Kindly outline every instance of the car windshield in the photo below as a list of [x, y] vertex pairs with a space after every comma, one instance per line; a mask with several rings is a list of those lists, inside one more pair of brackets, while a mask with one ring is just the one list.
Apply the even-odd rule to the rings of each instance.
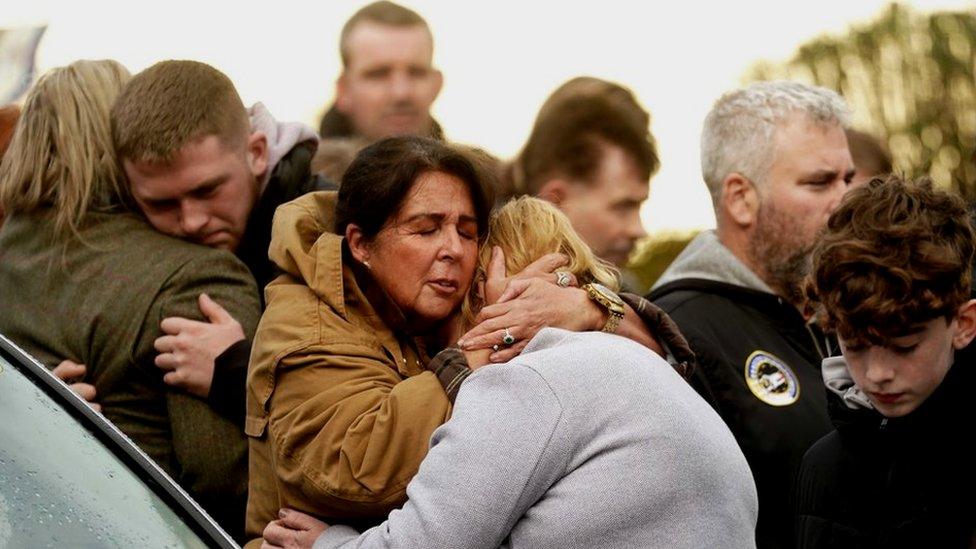
[[206, 543], [124, 463], [109, 450], [81, 423], [59, 406], [39, 387], [0, 355], [0, 508], [0, 547], [208, 547]]

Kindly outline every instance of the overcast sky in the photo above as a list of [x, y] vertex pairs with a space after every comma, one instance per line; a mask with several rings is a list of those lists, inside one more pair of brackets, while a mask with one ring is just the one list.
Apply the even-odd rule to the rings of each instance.
[[[664, 166], [652, 182], [651, 197], [642, 210], [648, 230], [710, 227], [715, 223], [698, 166], [698, 137], [702, 120], [715, 99], [725, 90], [738, 86], [745, 71], [757, 59], [786, 60], [802, 42], [823, 33], [840, 33], [851, 24], [867, 23], [887, 5], [883, 0], [823, 0], [812, 2], [738, 0], [734, 2], [678, 1], [485, 1], [403, 0], [428, 20], [435, 34], [435, 63], [445, 74], [445, 85], [433, 111], [451, 139], [480, 146], [504, 158], [519, 151], [539, 107], [552, 90], [572, 76], [590, 75], [617, 81], [632, 88], [652, 115], [652, 128]], [[84, 58], [115, 58], [135, 72], [161, 59], [190, 58], [209, 62], [233, 78], [246, 104], [262, 100], [278, 118], [304, 121], [315, 126], [323, 106], [331, 100], [339, 66], [337, 39], [342, 23], [365, 2], [352, 0], [253, 2], [169, 0], [165, 2], [54, 1], [36, 0], [6, 4], [0, 16], [0, 28], [42, 23], [49, 25], [36, 59], [41, 70]], [[959, 0], [916, 0], [906, 3], [919, 10], [976, 9], [976, 2]]]

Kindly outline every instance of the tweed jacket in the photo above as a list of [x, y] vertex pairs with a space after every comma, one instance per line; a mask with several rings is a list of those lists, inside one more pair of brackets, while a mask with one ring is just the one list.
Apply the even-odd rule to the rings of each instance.
[[154, 340], [161, 336], [160, 320], [171, 315], [203, 320], [198, 307], [198, 295], [205, 292], [239, 321], [248, 337], [252, 335], [260, 313], [257, 289], [247, 268], [229, 252], [212, 249], [164, 236], [130, 213], [88, 213], [78, 238], [57, 241], [53, 229], [52, 211], [10, 215], [0, 231], [0, 331], [52, 369], [64, 358], [86, 364], [88, 372], [84, 381], [94, 384], [103, 413], [188, 491], [232, 534], [240, 535], [246, 490], [246, 442], [240, 427], [217, 415], [204, 401], [162, 383], [163, 372], [154, 365]]

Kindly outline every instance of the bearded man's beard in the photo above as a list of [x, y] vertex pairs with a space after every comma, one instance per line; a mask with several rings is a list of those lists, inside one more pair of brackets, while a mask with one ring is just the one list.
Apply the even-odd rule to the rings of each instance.
[[799, 308], [803, 302], [803, 282], [811, 268], [811, 258], [814, 242], [804, 242], [795, 225], [789, 217], [783, 214], [771, 205], [765, 203], [760, 206], [755, 234], [750, 242], [749, 253], [752, 264], [760, 266], [763, 270], [764, 280], [772, 290]]

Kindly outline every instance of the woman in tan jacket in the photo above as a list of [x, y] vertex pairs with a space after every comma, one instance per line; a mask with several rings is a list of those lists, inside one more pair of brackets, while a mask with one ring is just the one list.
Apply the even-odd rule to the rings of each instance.
[[[405, 487], [417, 471], [433, 431], [450, 417], [452, 398], [469, 370], [461, 352], [446, 345], [457, 340], [458, 311], [474, 277], [479, 244], [485, 236], [490, 203], [482, 171], [459, 149], [427, 139], [406, 137], [385, 140], [363, 150], [346, 172], [339, 193], [314, 193], [280, 207], [276, 213], [270, 255], [283, 274], [266, 288], [267, 308], [255, 337], [249, 374], [246, 431], [251, 441], [247, 532], [256, 538], [284, 506], [326, 518], [362, 524], [375, 523], [406, 500]], [[580, 331], [601, 329], [609, 315], [586, 294], [555, 272], [567, 258], [550, 254], [513, 277], [521, 291], [518, 313], [508, 316], [519, 321], [498, 332], [494, 360], [509, 360], [545, 325]], [[618, 332], [653, 347], [654, 339], [633, 309], [627, 307]]]
[[[731, 432], [714, 410], [661, 357], [625, 338], [597, 332], [579, 333], [546, 328], [511, 362], [486, 368], [487, 356], [480, 352], [466, 354], [469, 366], [478, 371], [463, 381], [450, 420], [433, 433], [428, 454], [408, 488], [409, 500], [380, 526], [361, 532], [343, 525], [330, 526], [303, 513], [287, 510], [265, 528], [263, 549], [317, 547], [464, 549], [508, 547], [553, 548], [754, 547], [757, 499], [750, 469]], [[560, 251], [570, 259], [563, 268], [583, 284], [599, 284], [614, 291], [618, 286], [617, 270], [598, 258], [575, 232], [568, 218], [549, 202], [526, 196], [508, 202], [493, 214], [488, 239], [480, 253], [477, 279], [486, 281], [465, 300], [465, 323], [473, 323], [475, 312], [498, 299], [502, 290], [494, 281], [519, 271], [544, 254]]]

